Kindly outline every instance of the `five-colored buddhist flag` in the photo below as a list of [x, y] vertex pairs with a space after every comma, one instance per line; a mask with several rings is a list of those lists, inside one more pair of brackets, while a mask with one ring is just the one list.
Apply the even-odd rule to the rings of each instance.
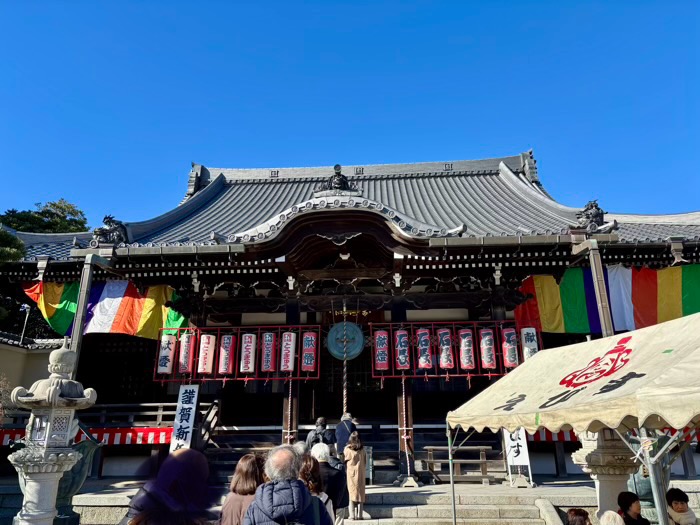
[[[634, 330], [695, 313], [700, 312], [700, 265], [690, 265], [653, 270], [648, 268], [630, 268], [619, 264], [605, 267], [604, 274], [614, 329], [618, 332]], [[589, 268], [571, 268], [566, 270], [558, 284], [552, 275], [534, 275], [523, 281], [520, 292], [531, 297], [515, 309], [516, 320], [523, 326], [534, 326], [544, 332], [592, 334], [602, 333], [593, 279]]]
[[[169, 334], [175, 333], [175, 329], [188, 326], [188, 320], [170, 306], [178, 297], [173, 288], [166, 285], [150, 286], [142, 296], [135, 285], [128, 281], [107, 281], [93, 283], [88, 301], [84, 333], [118, 333], [159, 340], [159, 332], [161, 328], [174, 329], [164, 333]], [[78, 282], [65, 283], [45, 282], [24, 284], [25, 293], [35, 302], [52, 329], [61, 335], [70, 335], [77, 308], [79, 286]]]

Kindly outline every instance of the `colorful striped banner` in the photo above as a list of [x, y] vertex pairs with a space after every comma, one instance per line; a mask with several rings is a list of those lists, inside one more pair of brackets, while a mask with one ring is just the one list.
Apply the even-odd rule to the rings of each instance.
[[[188, 325], [188, 320], [181, 314], [165, 305], [179, 299], [174, 289], [166, 285], [153, 286], [148, 288], [145, 295], [141, 295], [135, 285], [129, 281], [108, 281], [93, 283], [88, 301], [85, 329], [84, 333], [118, 333], [158, 340], [160, 328], [180, 328]], [[68, 283], [37, 282], [24, 284], [25, 293], [34, 301], [53, 330], [62, 335], [70, 335], [77, 307], [79, 287], [78, 282]]]
[[[610, 307], [615, 331], [630, 331], [700, 312], [700, 264], [654, 270], [643, 268], [631, 268], [620, 265], [608, 266], [604, 269]], [[544, 332], [589, 334], [602, 333], [592, 277], [590, 269], [571, 268], [566, 270], [559, 284], [551, 275], [538, 275], [527, 278], [523, 283], [520, 292], [534, 297], [515, 309], [516, 320], [523, 325], [532, 325]]]

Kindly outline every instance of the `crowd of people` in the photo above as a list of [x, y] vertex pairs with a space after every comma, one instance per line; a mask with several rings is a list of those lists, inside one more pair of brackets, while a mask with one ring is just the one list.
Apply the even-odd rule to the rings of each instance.
[[[606, 511], [600, 517], [599, 521], [600, 525], [650, 525], [649, 521], [641, 515], [641, 504], [637, 493], [624, 491], [618, 495], [618, 511]], [[695, 525], [696, 517], [694, 513], [689, 507], [689, 498], [685, 492], [677, 488], [671, 488], [666, 494], [667, 509], [670, 525]], [[567, 513], [567, 525], [591, 525], [591, 521], [587, 511], [579, 508], [572, 508]]]
[[[274, 447], [265, 457], [247, 453], [238, 461], [222, 508], [219, 525], [343, 525], [344, 519], [362, 520], [364, 516], [365, 488], [367, 457], [355, 423], [350, 414], [344, 414], [334, 431], [328, 427], [325, 418], [319, 418], [304, 442]], [[192, 449], [174, 451], [164, 462], [155, 480], [146, 483], [132, 499], [127, 514], [119, 525], [199, 525], [216, 519], [209, 510], [214, 503], [208, 490], [209, 469], [206, 457], [202, 453]], [[604, 511], [599, 520], [600, 525], [651, 525], [642, 515], [639, 497], [633, 492], [621, 492], [618, 496], [618, 511]], [[689, 508], [689, 495], [677, 488], [671, 488], [666, 495], [668, 516], [671, 525], [695, 525], [697, 516]], [[585, 509], [573, 508], [567, 512], [567, 525], [591, 525], [589, 514]]]
[[[219, 524], [224, 525], [276, 525], [280, 523], [304, 525], [342, 525], [346, 517], [356, 520], [363, 520], [365, 496], [366, 453], [351, 414], [344, 414], [335, 431], [329, 429], [324, 418], [319, 418], [305, 441], [273, 448], [265, 457], [248, 453], [238, 460], [222, 509]], [[171, 454], [164, 462], [155, 480], [146, 483], [132, 499], [127, 514], [119, 525], [199, 525], [216, 519], [209, 510], [214, 502], [208, 490], [209, 467], [206, 458], [202, 453], [192, 449], [182, 449]]]

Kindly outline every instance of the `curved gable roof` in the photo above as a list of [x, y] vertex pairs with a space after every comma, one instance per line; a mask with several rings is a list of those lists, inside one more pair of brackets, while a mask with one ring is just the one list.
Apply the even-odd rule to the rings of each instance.
[[[517, 156], [473, 161], [361, 166], [345, 166], [342, 171], [359, 187], [362, 194], [356, 198], [378, 202], [416, 222], [436, 226], [447, 231], [466, 225], [465, 235], [472, 236], [559, 233], [575, 222], [576, 209], [563, 206], [551, 199], [540, 186], [534, 170], [527, 171], [528, 154]], [[128, 224], [134, 243], [205, 242], [209, 240], [212, 232], [224, 237], [256, 228], [281, 214], [313, 199], [314, 189], [333, 174], [333, 167], [262, 169], [207, 169], [202, 166], [201, 175], [205, 188], [186, 200], [181, 207], [187, 207], [205, 193], [212, 194], [194, 213], [172, 213], [170, 222], [164, 216], [145, 222]], [[159, 228], [148, 228], [158, 223]]]

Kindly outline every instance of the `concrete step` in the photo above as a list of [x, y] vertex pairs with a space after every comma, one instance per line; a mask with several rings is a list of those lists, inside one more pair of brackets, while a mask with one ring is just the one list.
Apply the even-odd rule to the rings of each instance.
[[[424, 518], [431, 519], [452, 518], [452, 507], [448, 505], [428, 505], [406, 506], [384, 505], [366, 505], [364, 509], [373, 519], [400, 518]], [[472, 519], [480, 518], [491, 519], [513, 519], [517, 518], [540, 519], [540, 512], [537, 507], [526, 505], [483, 505], [463, 506], [456, 506], [457, 518]]]
[[[400, 506], [421, 505], [451, 505], [451, 499], [449, 493], [427, 493], [423, 494], [411, 493], [387, 492], [385, 493], [373, 493], [367, 494], [366, 505], [396, 505]], [[469, 506], [474, 505], [491, 505], [495, 506], [524, 505], [534, 506], [537, 495], [529, 493], [523, 488], [523, 494], [506, 494], [502, 493], [492, 494], [475, 495], [457, 494], [457, 504]]]
[[[361, 521], [351, 520], [347, 520], [350, 524], [357, 525], [416, 525], [419, 523], [422, 525], [452, 525], [452, 519], [451, 518], [437, 519], [405, 518], [390, 518], [382, 519], [366, 518]], [[541, 519], [525, 518], [457, 518], [456, 525], [545, 525], [545, 521]]]

